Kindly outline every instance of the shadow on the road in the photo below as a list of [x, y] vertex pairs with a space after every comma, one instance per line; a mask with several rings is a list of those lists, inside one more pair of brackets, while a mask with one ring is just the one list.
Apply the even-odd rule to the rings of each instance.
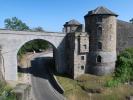
[[31, 67], [25, 68], [20, 67], [22, 66], [18, 66], [18, 72], [23, 73], [29, 73], [34, 76], [37, 77], [42, 78], [48, 80], [53, 87], [55, 89], [60, 93], [62, 94], [64, 92], [62, 90], [57, 83], [53, 76], [53, 73], [52, 73], [55, 69], [55, 59], [54, 61], [53, 57], [37, 57], [39, 58], [35, 58], [35, 59], [31, 61]]

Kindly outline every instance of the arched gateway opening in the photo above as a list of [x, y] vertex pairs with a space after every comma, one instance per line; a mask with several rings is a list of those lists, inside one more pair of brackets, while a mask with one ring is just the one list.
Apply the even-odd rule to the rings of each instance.
[[18, 74], [18, 80], [23, 82], [23, 77], [28, 78], [26, 79], [24, 79], [28, 82], [31, 80], [27, 80], [29, 78], [25, 76], [27, 75], [25, 74], [30, 74], [37, 77], [44, 78], [45, 78], [45, 74], [42, 73], [50, 72], [46, 74], [50, 74], [53, 73], [51, 72], [56, 70], [55, 66], [56, 54], [56, 48], [49, 42], [45, 40], [41, 39], [33, 39], [35, 40], [31, 40], [22, 45], [18, 52], [17, 57], [17, 62], [18, 68], [17, 66]]
[[36, 39], [29, 41], [24, 44], [21, 47], [18, 52], [17, 59], [18, 69], [17, 67], [18, 73], [18, 81], [21, 83], [26, 83], [31, 84], [32, 88], [33, 86], [34, 95], [40, 95], [37, 93], [41, 92], [43, 92], [39, 89], [35, 87], [41, 86], [43, 88], [44, 86], [44, 90], [42, 91], [46, 92], [45, 88], [46, 89], [48, 89], [50, 84], [52, 87], [50, 88], [53, 88], [59, 92], [62, 93], [59, 88], [55, 80], [54, 79], [53, 75], [53, 71], [56, 71], [56, 63], [55, 65], [56, 59], [56, 53], [57, 55], [56, 49], [57, 51], [56, 47], [49, 42], [45, 40], [39, 39]]
[[[26, 83], [31, 84], [32, 88], [33, 99], [34, 98], [36, 97], [36, 100], [40, 100], [39, 98], [49, 98], [48, 94], [49, 95], [51, 95], [53, 92], [54, 91], [50, 89], [52, 88], [57, 91], [61, 93], [63, 92], [58, 85], [53, 76], [53, 72], [56, 71], [56, 61], [57, 51], [56, 47], [49, 42], [45, 40], [39, 39], [36, 39], [29, 41], [24, 44], [20, 49], [18, 52], [17, 58], [18, 62], [18, 81], [21, 83]], [[56, 97], [50, 97], [51, 99], [51, 100]], [[46, 92], [49, 91], [49, 93]], [[37, 88], [40, 87], [42, 88]], [[40, 95], [41, 94], [43, 95]], [[38, 96], [39, 94], [39, 97]]]

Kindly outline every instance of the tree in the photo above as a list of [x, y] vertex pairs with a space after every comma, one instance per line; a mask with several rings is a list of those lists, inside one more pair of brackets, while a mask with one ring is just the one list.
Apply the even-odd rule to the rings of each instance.
[[133, 17], [129, 22], [133, 24]]
[[[31, 52], [34, 51], [39, 52], [41, 48], [43, 50], [44, 50], [48, 48], [49, 46], [48, 42], [38, 39], [36, 40], [34, 40], [30, 41], [21, 47], [21, 48], [18, 53], [19, 57], [20, 56], [25, 53], [27, 52]], [[20, 31], [31, 30], [28, 26], [26, 24], [16, 17], [11, 17], [13, 18], [9, 18], [5, 19], [4, 24], [5, 22], [5, 28], [7, 29]], [[32, 28], [33, 31], [40, 32], [44, 32], [43, 28], [41, 27], [37, 27], [33, 29]]]
[[27, 30], [31, 29], [27, 26], [27, 25], [16, 17], [11, 17], [13, 18], [9, 18], [5, 19], [4, 24], [5, 22], [5, 28], [7, 29], [20, 31]]
[[114, 73], [113, 79], [108, 81], [106, 85], [109, 87], [112, 87], [117, 86], [121, 83], [130, 82], [128, 81], [133, 81], [133, 48], [129, 48], [127, 49], [126, 49], [118, 55], [116, 63], [116, 69]]
[[33, 31], [40, 32], [45, 32], [45, 30], [41, 27], [40, 26], [35, 28], [34, 27]]

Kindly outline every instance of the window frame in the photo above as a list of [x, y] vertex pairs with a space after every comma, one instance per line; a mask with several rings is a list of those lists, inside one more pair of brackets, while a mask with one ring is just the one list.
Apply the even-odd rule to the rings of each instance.
[[97, 35], [100, 36], [101, 36], [103, 31], [102, 28], [103, 27], [97, 27]]
[[98, 42], [97, 46], [98, 50], [102, 50], [102, 42]]
[[82, 55], [81, 58], [81, 60], [85, 60], [85, 56]]
[[85, 68], [85, 66], [83, 65], [81, 65], [81, 70], [84, 70]]
[[102, 58], [99, 54], [96, 58], [96, 62], [98, 63], [102, 63]]
[[103, 21], [103, 17], [102, 16], [98, 16], [97, 15], [96, 20], [98, 23], [102, 23]]
[[85, 43], [83, 46], [85, 50], [87, 49], [87, 45]]

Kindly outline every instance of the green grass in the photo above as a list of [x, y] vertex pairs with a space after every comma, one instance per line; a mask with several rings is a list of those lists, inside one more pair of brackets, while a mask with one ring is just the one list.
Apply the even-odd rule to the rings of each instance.
[[[125, 100], [125, 97], [133, 94], [133, 86], [125, 85], [127, 84], [120, 85], [117, 87], [110, 87], [112, 88], [105, 87], [105, 84], [107, 81], [112, 79], [112, 76], [97, 76], [86, 74], [79, 77], [75, 80], [72, 79], [68, 77], [64, 77], [64, 75], [60, 76], [62, 75], [56, 75], [57, 78], [60, 84], [61, 84], [65, 91], [64, 94], [68, 100]], [[90, 92], [86, 91], [91, 89], [100, 89], [100, 93], [88, 93]]]
[[71, 100], [81, 100], [81, 98], [84, 98], [84, 99], [84, 100], [88, 100], [89, 99], [85, 99], [86, 98], [88, 98], [88, 94], [84, 91], [82, 89], [78, 84], [77, 81], [74, 80], [70, 78], [66, 75], [56, 75], [57, 79], [58, 79], [60, 84], [61, 84], [65, 91], [64, 94], [64, 96], [68, 98], [68, 100], [72, 98], [74, 98]]
[[0, 99], [3, 100], [17, 100], [15, 98], [15, 94], [12, 94], [11, 91], [13, 89], [4, 82], [1, 82], [0, 80]]

